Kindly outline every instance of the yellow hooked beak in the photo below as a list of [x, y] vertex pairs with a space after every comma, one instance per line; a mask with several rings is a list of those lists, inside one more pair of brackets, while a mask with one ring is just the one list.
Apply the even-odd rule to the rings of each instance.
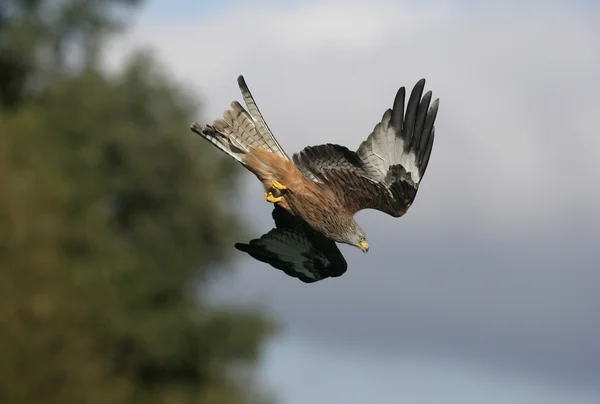
[[369, 249], [369, 245], [367, 241], [365, 240], [364, 240], [359, 243], [359, 245], [360, 249], [365, 253], [367, 253]]

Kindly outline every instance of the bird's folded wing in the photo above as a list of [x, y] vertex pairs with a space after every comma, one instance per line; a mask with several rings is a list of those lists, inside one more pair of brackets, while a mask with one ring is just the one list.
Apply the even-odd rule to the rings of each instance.
[[329, 144], [307, 147], [300, 152], [293, 155], [293, 161], [306, 176], [316, 181], [328, 185], [350, 214], [369, 208], [380, 210], [395, 217], [403, 216], [413, 202], [429, 161], [433, 144], [435, 130], [434, 126], [439, 104], [437, 99], [431, 104], [432, 93], [430, 91], [423, 95], [425, 80], [421, 79], [413, 88], [405, 111], [405, 87], [400, 88], [396, 95], [392, 109], [386, 110], [381, 120], [356, 152], [339, 145]]
[[312, 283], [330, 277], [339, 277], [347, 271], [347, 263], [334, 241], [330, 240], [314, 230], [298, 217], [289, 213], [276, 204], [273, 211], [273, 217], [276, 227], [259, 238], [251, 240], [248, 244], [240, 243], [234, 244], [237, 249], [247, 253], [257, 260], [267, 263], [293, 277], [297, 278], [306, 283]]

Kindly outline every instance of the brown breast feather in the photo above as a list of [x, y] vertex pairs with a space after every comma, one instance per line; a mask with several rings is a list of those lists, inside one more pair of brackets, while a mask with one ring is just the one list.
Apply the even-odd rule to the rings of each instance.
[[290, 191], [278, 204], [288, 211], [309, 220], [313, 218], [311, 213], [310, 206], [321, 206], [324, 208], [328, 205], [337, 205], [336, 201], [333, 194], [328, 188], [326, 189], [303, 175], [302, 173], [292, 161], [284, 157], [275, 154], [267, 150], [251, 147], [247, 154], [243, 157], [244, 162], [259, 179], [263, 184], [265, 190], [269, 190], [272, 186], [272, 180], [275, 179], [287, 187]]

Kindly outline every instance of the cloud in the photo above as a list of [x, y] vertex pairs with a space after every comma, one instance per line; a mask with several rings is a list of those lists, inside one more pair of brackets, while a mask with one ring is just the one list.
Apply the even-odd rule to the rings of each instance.
[[[600, 260], [597, 251], [600, 216], [600, 159], [596, 158], [600, 145], [596, 116], [600, 108], [600, 64], [598, 14], [595, 9], [554, 3], [509, 3], [468, 8], [435, 5], [325, 2], [261, 7], [241, 6], [202, 16], [192, 15], [172, 21], [141, 18], [129, 36], [107, 50], [111, 67], [118, 65], [134, 46], [149, 45], [179, 79], [202, 94], [206, 104], [199, 118], [208, 122], [220, 116], [233, 99], [241, 100], [234, 78], [243, 72], [266, 119], [285, 149], [292, 153], [307, 145], [331, 142], [357, 148], [390, 105], [399, 85], [410, 87], [422, 76], [441, 103], [432, 158], [416, 202], [405, 217], [395, 220], [377, 212], [360, 212], [357, 218], [369, 236], [371, 250], [367, 256], [343, 246], [351, 267], [344, 277], [308, 287], [256, 262], [243, 259], [237, 279], [228, 279], [220, 293], [244, 299], [260, 299], [289, 324], [289, 332], [326, 344], [345, 345], [364, 350], [416, 350], [476, 356], [492, 363], [505, 363], [590, 381], [600, 379], [600, 324], [595, 319], [600, 308]], [[238, 207], [249, 215], [258, 235], [271, 228], [270, 207], [263, 201], [260, 185], [246, 172], [245, 200]]]
[[271, 383], [281, 401], [289, 404], [317, 402], [330, 403], [353, 403], [376, 402], [381, 404], [397, 403], [400, 396], [404, 402], [457, 404], [472, 403], [501, 404], [509, 403], [520, 404], [590, 404], [598, 402], [598, 395], [554, 384], [546, 384], [519, 372], [499, 372], [471, 363], [450, 361], [437, 358], [427, 358], [402, 355], [373, 356], [360, 351], [347, 351], [334, 348], [322, 349], [298, 340], [286, 339], [277, 341], [265, 361], [264, 378]]

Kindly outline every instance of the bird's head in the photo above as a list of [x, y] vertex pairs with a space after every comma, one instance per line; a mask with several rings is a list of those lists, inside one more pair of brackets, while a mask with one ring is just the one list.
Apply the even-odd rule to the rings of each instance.
[[350, 244], [359, 248], [365, 253], [367, 253], [369, 249], [369, 245], [367, 241], [365, 232], [357, 225], [351, 234], [350, 239], [348, 244]]
[[369, 245], [365, 237], [362, 237], [359, 241], [358, 247], [365, 253], [367, 253], [369, 249]]

